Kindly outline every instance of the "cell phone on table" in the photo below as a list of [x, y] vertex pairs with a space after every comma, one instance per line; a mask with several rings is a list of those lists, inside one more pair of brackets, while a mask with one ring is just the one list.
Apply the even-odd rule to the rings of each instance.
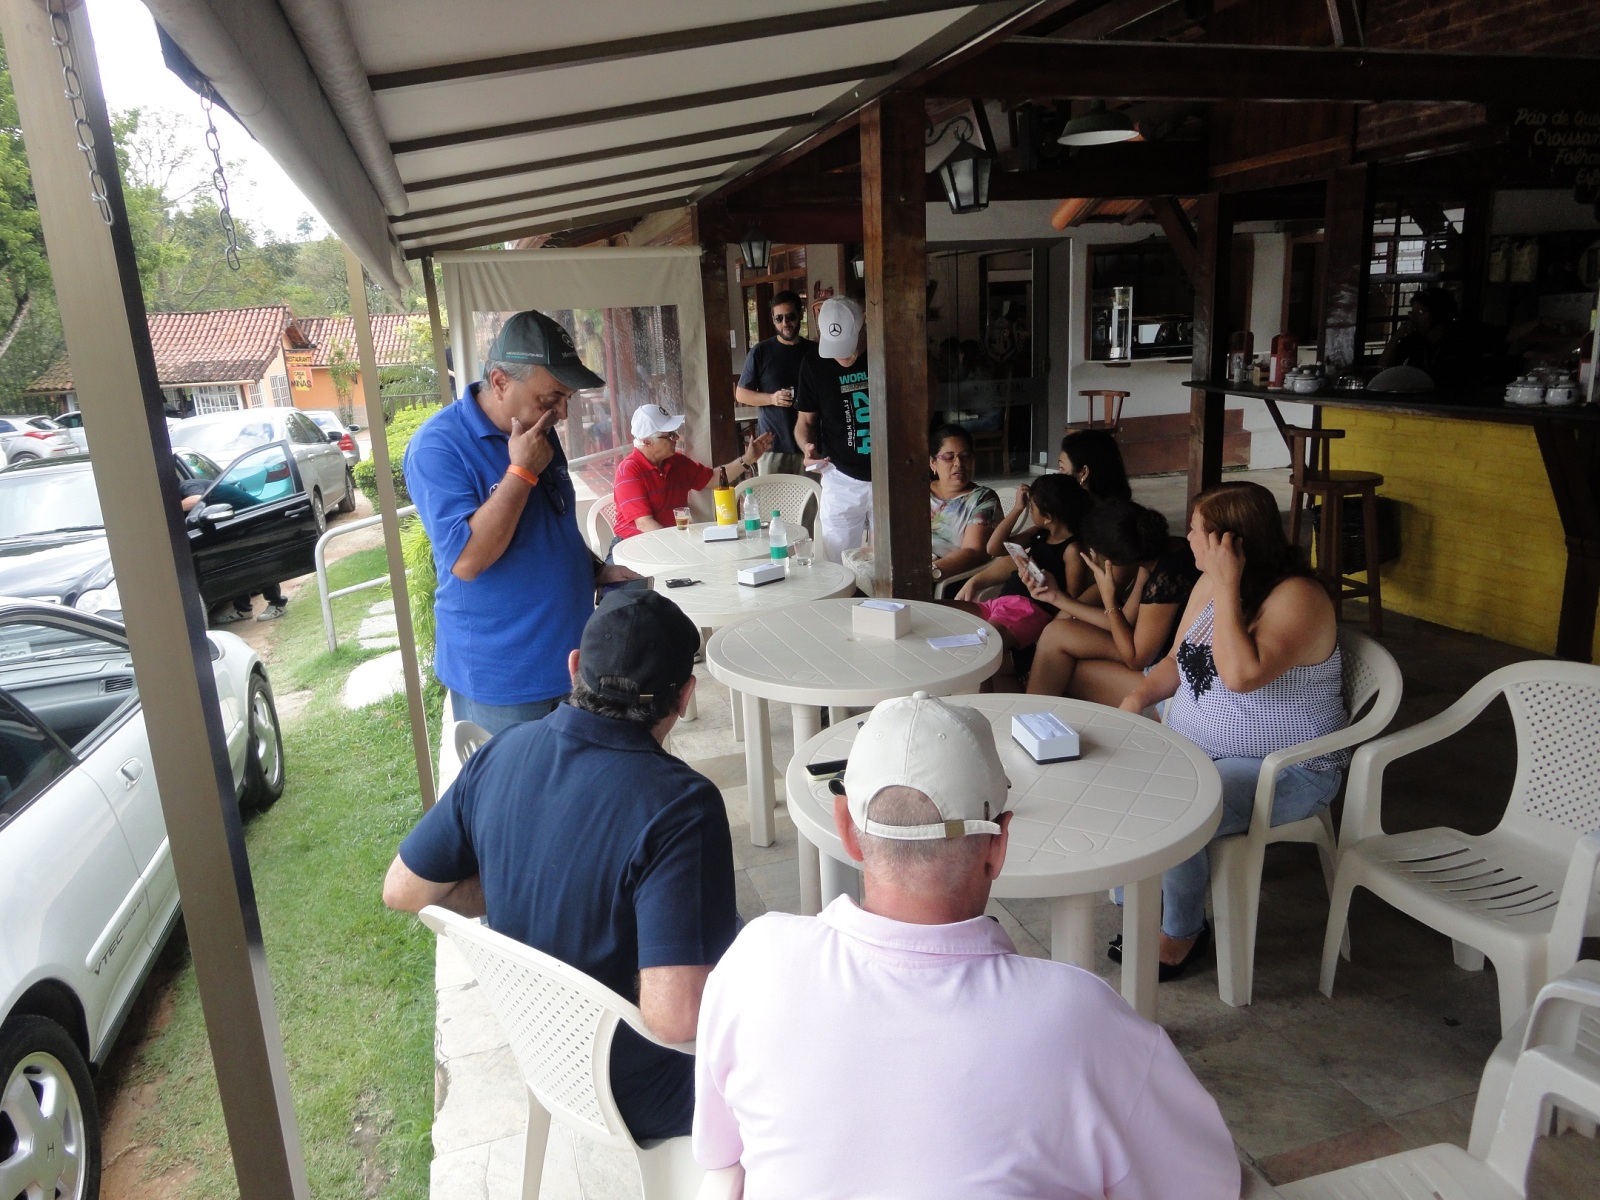
[[1021, 546], [1012, 542], [1002, 542], [1003, 546], [1016, 565], [1019, 572], [1024, 580], [1030, 580], [1037, 585], [1045, 582], [1045, 573], [1031, 558]]
[[847, 765], [847, 759], [839, 759], [835, 760], [824, 760], [806, 764], [806, 770], [813, 779], [821, 779], [842, 774]]
[[601, 598], [615, 591], [648, 591], [653, 589], [653, 577], [645, 577], [641, 578], [612, 582], [602, 585], [599, 589], [599, 594]]

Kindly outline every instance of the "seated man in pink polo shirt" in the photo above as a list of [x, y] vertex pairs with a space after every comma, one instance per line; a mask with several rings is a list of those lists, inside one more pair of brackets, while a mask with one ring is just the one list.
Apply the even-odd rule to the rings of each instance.
[[[632, 418], [634, 450], [617, 464], [613, 497], [617, 510], [613, 543], [636, 534], [675, 525], [674, 509], [686, 505], [689, 491], [701, 490], [712, 483], [717, 471], [676, 451], [685, 416], [671, 414], [660, 404], [646, 404], [635, 411]], [[743, 456], [725, 465], [731, 485], [753, 474], [762, 454], [770, 448], [773, 436], [767, 432], [749, 442]]]
[[707, 979], [698, 1025], [693, 1151], [708, 1170], [742, 1163], [748, 1197], [1008, 1196], [1234, 1200], [1241, 1192], [1240, 1166], [1220, 1113], [1161, 1028], [1137, 1016], [1105, 981], [1075, 966], [1020, 956], [999, 924], [982, 914], [1007, 852], [1008, 786], [988, 719], [976, 710], [919, 695], [879, 703], [857, 738], [835, 805], [836, 824], [846, 850], [864, 865], [863, 904], [841, 897], [816, 918], [770, 913], [748, 924]]

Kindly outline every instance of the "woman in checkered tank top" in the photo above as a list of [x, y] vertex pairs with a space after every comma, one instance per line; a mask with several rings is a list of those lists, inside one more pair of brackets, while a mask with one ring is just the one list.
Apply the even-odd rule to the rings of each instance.
[[[1333, 604], [1285, 538], [1276, 500], [1266, 488], [1252, 483], [1226, 483], [1203, 492], [1195, 502], [1188, 540], [1202, 574], [1191, 595], [1176, 644], [1121, 706], [1132, 713], [1171, 697], [1165, 719], [1168, 726], [1192, 740], [1215, 761], [1223, 782], [1223, 815], [1216, 837], [1241, 834], [1249, 825], [1262, 760], [1267, 755], [1345, 727], [1350, 722], [1342, 691], [1342, 666]], [[1203, 909], [1210, 875], [1207, 852], [1203, 850], [1163, 875], [1161, 978], [1173, 978], [1203, 952], [1209, 940]], [[1331, 802], [1340, 785], [1347, 754], [1329, 754], [1283, 770], [1277, 777], [1272, 825], [1311, 817]]]

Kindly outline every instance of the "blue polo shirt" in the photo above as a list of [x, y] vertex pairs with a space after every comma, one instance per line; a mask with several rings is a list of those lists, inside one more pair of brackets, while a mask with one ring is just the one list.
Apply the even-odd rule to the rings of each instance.
[[[732, 942], [738, 927], [730, 833], [722, 798], [712, 782], [661, 748], [645, 727], [562, 705], [544, 720], [515, 724], [490, 740], [468, 760], [457, 780], [400, 845], [400, 857], [413, 874], [437, 883], [480, 876], [490, 927], [574, 966], [637, 1003], [636, 972], [645, 967], [714, 964]], [[648, 1043], [623, 1025], [612, 1042], [611, 1077], [620, 1111], [636, 1139], [688, 1133], [693, 1106], [693, 1059]]]
[[470, 540], [469, 520], [505, 477], [509, 464], [508, 436], [492, 424], [475, 400], [480, 384], [472, 383], [462, 397], [428, 420], [411, 439], [404, 457], [405, 482], [431, 541], [437, 578], [434, 672], [447, 687], [483, 705], [519, 705], [563, 696], [571, 689], [566, 658], [580, 644], [583, 627], [593, 610], [594, 566], [576, 519], [576, 499], [560, 440], [551, 432], [554, 457], [531, 492], [513, 537], [500, 558], [470, 582], [455, 577], [451, 569]]

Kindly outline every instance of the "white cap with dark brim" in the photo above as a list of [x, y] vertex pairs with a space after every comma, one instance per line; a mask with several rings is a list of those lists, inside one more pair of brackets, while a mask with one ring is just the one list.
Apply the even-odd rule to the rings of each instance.
[[[862, 727], [850, 753], [842, 784], [853, 823], [863, 833], [894, 840], [931, 840], [955, 838], [973, 834], [999, 834], [999, 817], [1008, 810], [1010, 785], [1003, 769], [989, 718], [976, 709], [949, 703], [921, 692], [878, 703]], [[938, 823], [909, 826], [886, 825], [868, 818], [870, 803], [885, 787], [909, 787], [927, 796], [943, 819]]]

